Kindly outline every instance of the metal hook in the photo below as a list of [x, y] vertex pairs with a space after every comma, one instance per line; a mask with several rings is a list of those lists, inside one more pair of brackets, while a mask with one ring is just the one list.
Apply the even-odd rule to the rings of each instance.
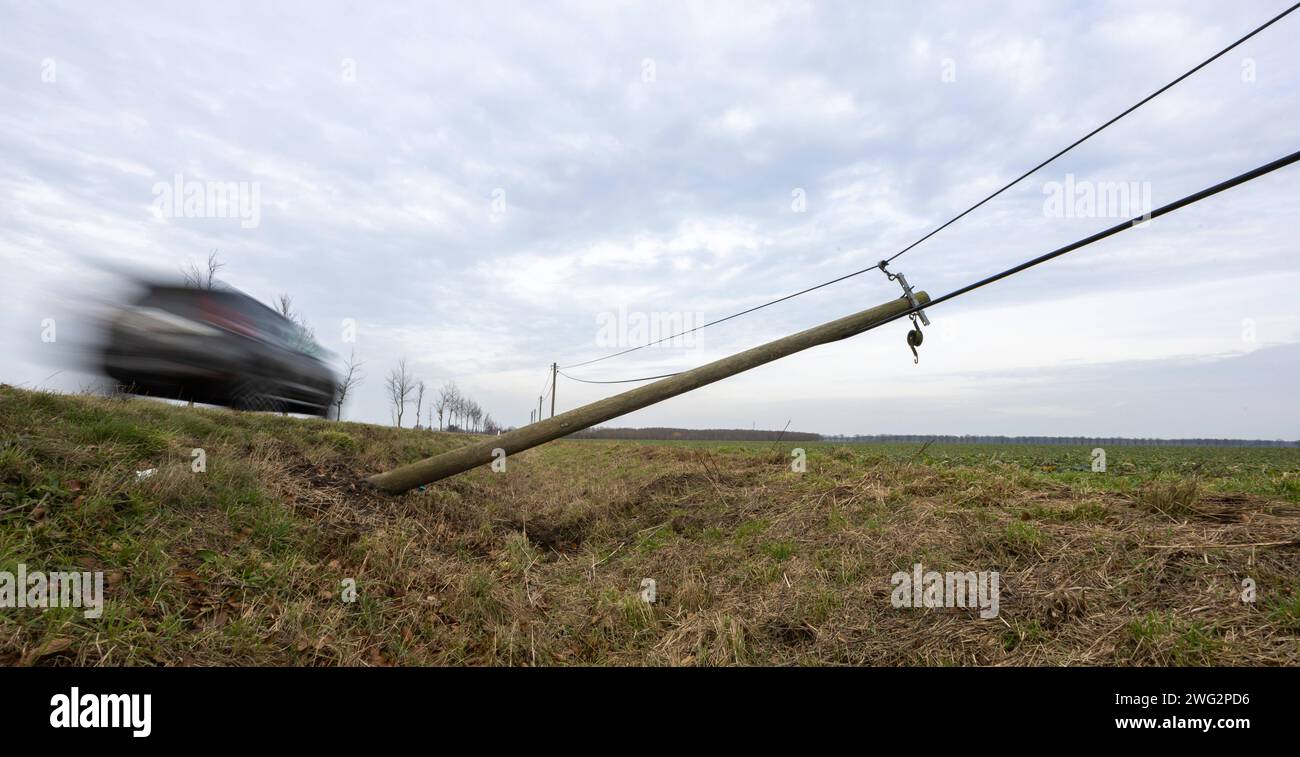
[[922, 344], [924, 337], [921, 327], [922, 324], [930, 326], [929, 320], [916, 297], [913, 290], [902, 273], [893, 273], [887, 270], [888, 260], [881, 260], [877, 266], [891, 281], [898, 281], [906, 297], [915, 310], [909, 315], [914, 328], [907, 333], [907, 342], [914, 356], [914, 364], [919, 364], [919, 355], [917, 348]]
[[908, 331], [907, 338], [907, 342], [914, 356], [914, 364], [919, 364], [919, 354], [917, 349], [923, 342], [924, 336], [915, 314], [911, 316], [913, 323], [913, 329]]

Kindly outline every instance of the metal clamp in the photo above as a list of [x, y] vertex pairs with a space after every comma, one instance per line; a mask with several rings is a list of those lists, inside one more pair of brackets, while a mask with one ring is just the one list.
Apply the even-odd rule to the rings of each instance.
[[[930, 326], [929, 321], [923, 310], [919, 309], [909, 314], [913, 327], [907, 334], [907, 343], [914, 356], [914, 364], [919, 363], [919, 354], [917, 349], [923, 342], [924, 336], [920, 325]], [[888, 261], [882, 259], [877, 266], [892, 281], [898, 281], [903, 290], [905, 296], [914, 308], [919, 308], [920, 304], [915, 295], [913, 290], [902, 273], [893, 273], [887, 270]]]
[[[897, 280], [900, 284], [906, 297], [914, 308], [919, 308], [921, 304], [916, 298], [913, 290], [902, 273], [893, 273], [887, 270], [888, 261], [882, 260], [878, 265], [881, 271], [892, 281]], [[930, 322], [925, 314], [924, 310], [917, 310], [912, 316], [914, 321], [918, 315], [922, 324], [929, 326]]]

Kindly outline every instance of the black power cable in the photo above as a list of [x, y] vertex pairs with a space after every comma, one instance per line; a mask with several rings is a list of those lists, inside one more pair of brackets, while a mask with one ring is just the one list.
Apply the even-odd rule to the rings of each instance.
[[564, 366], [565, 369], [580, 367], [634, 352], [762, 309], [877, 269], [883, 270], [883, 264], [891, 262], [1039, 170], [1216, 60], [1299, 8], [1300, 3], [1296, 3], [1138, 102], [1128, 108], [978, 202], [947, 221], [885, 260], [871, 266], [839, 277], [678, 333], [637, 346], [590, 360]]
[[952, 299], [1032, 267], [1111, 236], [1120, 232], [1162, 216], [1249, 181], [1300, 161], [1300, 150], [1281, 158], [1160, 207], [1148, 213], [1123, 222], [1085, 238], [955, 290], [883, 321], [876, 326], [883, 325]]

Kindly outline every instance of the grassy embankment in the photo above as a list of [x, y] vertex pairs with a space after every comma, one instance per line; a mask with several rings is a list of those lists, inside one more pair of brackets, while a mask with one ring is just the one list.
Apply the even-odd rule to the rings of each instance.
[[[559, 442], [513, 457], [504, 475], [481, 469], [400, 497], [381, 496], [358, 485], [365, 474], [466, 442], [467, 437], [129, 400], [47, 394], [0, 387], [0, 570], [103, 570], [108, 584], [104, 617], [88, 620], [79, 609], [0, 609], [0, 664], [348, 664], [1090, 664], [1300, 664], [1300, 449], [1109, 448], [1107, 473], [1091, 473], [1089, 449], [1064, 447], [942, 447], [745, 443]], [[1000, 615], [987, 620], [968, 609], [894, 609], [890, 576], [920, 561], [927, 570], [1000, 571]], [[643, 578], [656, 580], [658, 601], [647, 605], [639, 595]], [[792, 472], [790, 450], [807, 449], [807, 472]], [[191, 472], [193, 448], [205, 451], [207, 471]], [[1257, 601], [1242, 602], [1243, 580], [1255, 581]], [[355, 579], [356, 601], [346, 602], [345, 579]]]

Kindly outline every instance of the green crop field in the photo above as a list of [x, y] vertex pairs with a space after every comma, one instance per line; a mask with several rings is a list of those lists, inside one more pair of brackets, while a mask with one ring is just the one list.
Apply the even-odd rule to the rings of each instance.
[[[1247, 492], [1300, 502], [1300, 448], [1274, 447], [1104, 446], [1105, 472], [1093, 470], [1093, 451], [1099, 445], [951, 444], [787, 442], [780, 445], [781, 450], [804, 449], [811, 455], [826, 455], [839, 458], [849, 457], [866, 462], [922, 462], [936, 468], [992, 467], [1010, 466], [1031, 473], [1042, 473], [1047, 480], [1071, 482], [1116, 491], [1131, 491], [1137, 486], [1154, 479], [1176, 480], [1193, 476], [1204, 490], [1232, 492]], [[770, 451], [775, 445], [762, 442], [647, 441], [643, 442], [607, 442], [612, 444], [659, 445], [702, 448], [722, 452]]]
[[[1108, 447], [1105, 473], [1092, 471], [1092, 446], [561, 441], [512, 457], [503, 473], [484, 468], [393, 498], [362, 485], [365, 475], [469, 442], [472, 437], [127, 400], [37, 393], [2, 386], [0, 393], [0, 571], [98, 570], [106, 579], [104, 615], [89, 619], [80, 608], [0, 608], [0, 663], [11, 665], [147, 665], [632, 664], [659, 665], [1257, 665], [1300, 664], [1300, 448]], [[891, 581], [919, 564], [926, 570], [999, 574], [998, 611], [987, 617], [977, 607], [896, 607]]]

